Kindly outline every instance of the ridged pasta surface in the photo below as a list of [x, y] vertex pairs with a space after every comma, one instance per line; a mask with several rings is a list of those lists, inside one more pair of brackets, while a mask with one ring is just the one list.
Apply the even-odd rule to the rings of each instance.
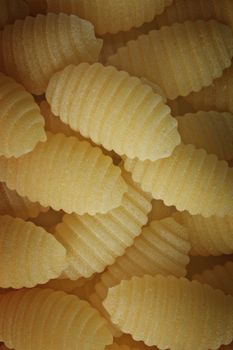
[[40, 141], [46, 141], [46, 135], [44, 129], [44, 120], [36, 103], [31, 95], [19, 84], [9, 77], [1, 73], [0, 74], [0, 108], [1, 112], [0, 121], [0, 156], [4, 155], [6, 157], [19, 157], [24, 154], [30, 152], [36, 145]]
[[134, 160], [126, 159], [125, 164], [126, 170], [132, 172], [133, 179], [141, 184], [143, 190], [152, 193], [154, 199], [162, 199], [167, 206], [175, 205], [179, 211], [187, 210], [193, 215], [200, 214], [206, 217], [213, 215], [217, 215], [220, 217], [233, 214], [233, 203], [232, 199], [233, 195], [233, 169], [229, 167], [225, 161], [218, 160], [216, 156], [207, 154], [205, 150], [201, 149], [197, 149], [192, 145], [188, 145], [180, 144], [169, 158], [157, 160], [156, 162]]
[[62, 209], [68, 213], [76, 212], [80, 214], [89, 213], [93, 215], [97, 212], [105, 213], [111, 209], [120, 205], [124, 193], [127, 189], [127, 186], [122, 178], [120, 169], [114, 166], [110, 157], [104, 156], [100, 149], [92, 146], [87, 142], [78, 141], [75, 137], [67, 137], [61, 134], [53, 135], [47, 132], [47, 141], [43, 143], [39, 143], [32, 152], [18, 159], [9, 158], [11, 159], [0, 158], [0, 164], [1, 170], [0, 177], [0, 181], [4, 181], [10, 189], [15, 189], [21, 196], [26, 196], [33, 202], [37, 201], [44, 206], [50, 206], [56, 210]]
[[149, 221], [156, 220], [161, 220], [165, 218], [170, 217], [176, 210], [174, 206], [166, 206], [162, 200], [158, 200], [152, 199], [151, 203], [152, 205], [152, 209], [150, 213], [149, 214]]
[[108, 63], [139, 77], [143, 76], [159, 85], [164, 91], [167, 97], [172, 100], [179, 96], [185, 96], [194, 91], [199, 91], [202, 87], [210, 85], [214, 79], [221, 76], [224, 69], [230, 66], [233, 53], [233, 35], [231, 29], [227, 26], [213, 20], [209, 21], [198, 20], [193, 22], [189, 21], [182, 23], [175, 23], [169, 27], [165, 26], [158, 30], [150, 31], [148, 35], [142, 35], [136, 40], [128, 42], [126, 46], [118, 49], [117, 53], [108, 59]]
[[14, 347], [18, 350], [39, 350], [43, 349], [50, 350], [63, 350], [67, 349], [78, 350], [104, 350], [105, 346], [112, 343], [112, 337], [107, 327], [105, 320], [85, 301], [80, 301], [77, 297], [58, 291], [56, 292], [49, 289], [44, 290], [37, 288], [29, 290], [24, 289], [17, 292], [13, 291], [0, 296], [0, 305], [1, 309], [0, 322], [0, 337], [8, 347], [12, 348]]
[[27, 5], [24, 1], [18, 0], [0, 0], [0, 6], [1, 10], [0, 15], [0, 29], [2, 29], [6, 24], [13, 23], [16, 19], [20, 19], [25, 17], [29, 14], [29, 10]]
[[0, 286], [3, 288], [13, 288], [32, 287], [40, 283], [45, 283], [50, 279], [58, 277], [66, 266], [66, 252], [63, 246], [55, 240], [55, 238], [43, 229], [29, 222], [26, 222], [21, 219], [8, 216], [0, 216], [0, 260], [1, 264], [0, 275]]
[[55, 236], [67, 250], [68, 254], [68, 265], [62, 276], [72, 279], [76, 279], [82, 277], [89, 277], [96, 272], [102, 272], [107, 265], [111, 265], [115, 261], [116, 257], [123, 255], [126, 248], [132, 245], [136, 236], [141, 233], [141, 229], [147, 222], [149, 213], [151, 209], [151, 196], [143, 192], [138, 185], [133, 182], [130, 174], [123, 170], [122, 175], [128, 187], [128, 191], [124, 195], [120, 206], [112, 210], [105, 214], [97, 214], [93, 216], [87, 214], [80, 216], [75, 214], [65, 215], [62, 222], [56, 228]]
[[13, 25], [9, 25], [4, 28], [2, 33], [1, 48], [4, 66], [6, 73], [13, 77], [24, 85], [28, 91], [36, 95], [42, 95], [45, 91], [50, 77], [57, 71], [69, 64], [76, 64], [86, 61], [91, 63], [97, 61], [102, 45], [102, 39], [97, 39], [94, 33], [94, 29], [92, 24], [73, 15], [70, 16], [62, 13], [57, 15], [52, 13], [45, 15], [38, 15], [35, 17], [28, 17], [24, 20], [18, 20]]
[[104, 302], [104, 306], [111, 316], [111, 320], [120, 327], [123, 331], [131, 334], [135, 340], [142, 340], [148, 345], [157, 345], [159, 349], [184, 350], [197, 350], [217, 349], [222, 344], [229, 344], [233, 338], [232, 330], [233, 324], [233, 297], [224, 295], [223, 292], [214, 289], [207, 285], [203, 285], [195, 281], [191, 282], [183, 278], [179, 279], [173, 276], [166, 277], [162, 276], [151, 277], [147, 275], [143, 277], [135, 277], [128, 281], [122, 281], [120, 285], [114, 287], [109, 290], [108, 295]]
[[[63, 122], [67, 124], [74, 130], [78, 130], [83, 136], [88, 137], [97, 144], [100, 144], [108, 150], [113, 150], [120, 155], [126, 155], [132, 158], [137, 157], [142, 160], [147, 159], [153, 160], [169, 156], [172, 152], [176, 145], [180, 143], [180, 137], [177, 131], [177, 123], [175, 119], [171, 117], [169, 108], [164, 104], [160, 95], [154, 94], [151, 88], [143, 83], [137, 77], [130, 77], [128, 73], [122, 71], [120, 72], [113, 67], [105, 67], [99, 63], [91, 65], [87, 63], [83, 63], [77, 66], [70, 65], [62, 71], [57, 73], [51, 78], [46, 92], [46, 96], [49, 103], [54, 114], [60, 117]], [[86, 103], [83, 103], [83, 97]]]

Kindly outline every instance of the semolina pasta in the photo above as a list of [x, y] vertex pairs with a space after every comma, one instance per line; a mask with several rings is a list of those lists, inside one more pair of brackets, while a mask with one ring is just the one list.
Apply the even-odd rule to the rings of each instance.
[[[71, 65], [67, 67], [62, 71], [55, 74], [50, 81], [46, 93], [46, 97], [54, 114], [60, 117], [63, 122], [67, 124], [74, 130], [78, 130], [83, 136], [88, 137], [97, 144], [100, 144], [108, 150], [113, 150], [120, 155], [126, 155], [132, 158], [137, 157], [142, 160], [147, 159], [153, 160], [166, 157], [170, 155], [175, 147], [180, 143], [180, 137], [177, 131], [177, 123], [175, 119], [171, 117], [169, 108], [164, 104], [160, 95], [154, 94], [151, 88], [143, 83], [137, 77], [130, 77], [128, 73], [122, 71], [120, 72], [113, 67], [105, 67], [99, 63], [91, 65], [87, 63], [83, 63], [78, 66]], [[87, 99], [84, 105], [82, 98]]]
[[40, 227], [36, 226], [32, 223], [26, 222], [21, 219], [8, 216], [0, 216], [0, 260], [1, 264], [0, 275], [0, 287], [5, 288], [13, 288], [32, 287], [40, 283], [46, 283], [49, 279], [58, 277], [66, 266], [66, 252], [64, 248], [60, 243], [56, 241], [54, 237]]
[[49, 210], [45, 212], [41, 212], [38, 216], [30, 220], [38, 226], [42, 226], [43, 228], [49, 232], [59, 223], [61, 222], [63, 217], [65, 213], [61, 210], [60, 211], [56, 211], [50, 208], [49, 209]]
[[24, 20], [18, 20], [12, 25], [8, 25], [3, 29], [0, 50], [2, 53], [2, 57], [5, 72], [23, 84], [27, 90], [36, 95], [40, 95], [45, 92], [48, 82], [53, 73], [63, 68], [68, 64], [77, 64], [84, 61], [91, 62], [97, 61], [102, 45], [102, 39], [97, 39], [94, 33], [94, 29], [92, 24], [73, 15], [69, 16], [61, 13], [57, 15], [52, 13], [45, 15], [38, 15], [35, 17], [28, 17]]
[[155, 277], [146, 275], [143, 277], [134, 277], [129, 281], [123, 281], [118, 285], [110, 289], [104, 303], [105, 308], [110, 314], [112, 322], [118, 325], [123, 331], [131, 334], [135, 340], [142, 340], [148, 345], [157, 345], [159, 349], [184, 350], [196, 350], [217, 349], [223, 344], [228, 345], [233, 339], [232, 329], [233, 325], [233, 297], [224, 295], [224, 293], [195, 281], [191, 282], [184, 278], [179, 279], [173, 276], [165, 277], [159, 275]]
[[149, 221], [156, 220], [161, 220], [165, 218], [170, 217], [176, 210], [174, 206], [166, 206], [162, 200], [158, 200], [152, 199], [151, 205], [152, 203], [152, 209], [148, 216], [149, 220]]
[[20, 0], [0, 0], [0, 10], [1, 8], [0, 17], [0, 29], [1, 29], [7, 24], [13, 23], [16, 19], [19, 19], [24, 18], [29, 14], [29, 10], [27, 5], [24, 1]]
[[123, 195], [127, 191], [127, 186], [122, 178], [120, 169], [114, 166], [111, 159], [103, 154], [99, 148], [92, 147], [88, 142], [83, 142], [79, 141], [74, 137], [67, 137], [61, 134], [54, 135], [47, 133], [47, 142], [38, 144], [32, 152], [17, 159], [12, 158], [8, 159], [0, 157], [0, 181], [4, 181], [10, 189], [15, 189], [21, 196], [26, 196], [33, 202], [37, 201], [44, 206], [50, 206], [56, 210], [63, 209], [66, 213], [76, 212], [80, 214], [88, 213], [93, 215], [98, 211], [104, 213], [120, 205]]
[[178, 146], [170, 157], [166, 159], [161, 159], [154, 162], [134, 160], [126, 159], [125, 164], [126, 170], [132, 172], [132, 176], [135, 182], [139, 182], [143, 190], [152, 193], [154, 199], [162, 199], [167, 206], [175, 205], [179, 211], [187, 210], [192, 215], [200, 214], [207, 218], [214, 214], [220, 217], [233, 214], [233, 203], [232, 199], [233, 193], [233, 188], [232, 184], [233, 178], [233, 169], [229, 167], [225, 161], [219, 161], [215, 155], [208, 155], [204, 149], [197, 149], [192, 145], [186, 145], [182, 144]]
[[109, 57], [108, 63], [139, 77], [144, 77], [159, 85], [164, 91], [167, 97], [172, 100], [179, 96], [186, 96], [193, 91], [199, 91], [202, 87], [209, 86], [215, 78], [220, 77], [224, 69], [230, 66], [233, 53], [233, 36], [232, 31], [229, 27], [214, 20], [206, 21], [199, 20], [194, 22], [188, 21], [163, 27], [159, 30], [150, 31], [148, 35], [142, 35], [136, 40], [129, 41], [124, 47], [118, 49], [117, 53]]

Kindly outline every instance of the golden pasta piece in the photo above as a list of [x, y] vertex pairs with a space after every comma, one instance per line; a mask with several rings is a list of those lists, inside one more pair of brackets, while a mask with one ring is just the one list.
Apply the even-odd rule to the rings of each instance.
[[13, 23], [16, 19], [20, 19], [24, 18], [29, 14], [29, 10], [27, 5], [24, 1], [20, 0], [0, 0], [0, 10], [1, 8], [0, 17], [0, 29], [1, 29], [7, 24]]
[[39, 141], [46, 141], [46, 135], [44, 129], [44, 120], [37, 105], [30, 94], [24, 89], [24, 87], [17, 83], [11, 78], [1, 73], [0, 74], [0, 108], [1, 112], [0, 121], [0, 156], [4, 155], [6, 157], [19, 157], [33, 150], [36, 145]]
[[175, 205], [179, 211], [187, 210], [193, 215], [200, 214], [206, 217], [213, 215], [217, 215], [221, 217], [228, 215], [233, 215], [233, 169], [229, 167], [225, 161], [218, 160], [216, 156], [207, 154], [205, 150], [201, 149], [197, 149], [192, 145], [188, 145], [180, 144], [169, 158], [158, 160], [154, 162], [126, 159], [125, 164], [126, 170], [132, 172], [132, 176], [135, 182], [139, 182], [143, 190], [152, 193], [154, 199], [162, 199], [167, 206]]
[[45, 13], [47, 8], [47, 1], [45, 0], [23, 0], [28, 4], [30, 11], [31, 14], [33, 15], [37, 15], [39, 13]]
[[47, 142], [39, 143], [34, 150], [30, 153], [17, 159], [12, 158], [7, 159], [0, 156], [0, 181], [4, 181], [10, 189], [15, 189], [21, 196], [26, 196], [33, 202], [37, 201], [44, 206], [50, 206], [56, 210], [62, 209], [68, 213], [76, 212], [80, 214], [88, 213], [93, 215], [99, 212], [104, 213], [120, 205], [123, 195], [127, 191], [127, 186], [122, 178], [120, 169], [113, 165], [110, 157], [104, 156], [100, 149], [92, 146], [87, 142], [78, 141], [75, 137], [67, 137], [61, 134], [53, 135], [49, 133], [47, 135]]
[[21, 219], [8, 216], [0, 216], [0, 263], [2, 267], [0, 270], [0, 286], [3, 288], [13, 288], [32, 287], [36, 285], [36, 284], [45, 283], [50, 279], [58, 277], [66, 266], [66, 252], [63, 246], [55, 240], [55, 238], [43, 229], [29, 222], [26, 222]]
[[56, 211], [50, 208], [49, 209], [49, 210], [45, 212], [41, 212], [38, 216], [33, 219], [29, 219], [38, 226], [42, 226], [45, 230], [49, 231], [62, 221], [62, 219], [65, 213], [61, 210], [60, 211]]
[[126, 155], [132, 158], [137, 157], [142, 160], [147, 159], [153, 160], [166, 157], [170, 155], [175, 147], [180, 143], [180, 136], [177, 131], [177, 123], [175, 119], [171, 117], [169, 108], [164, 104], [160, 95], [154, 94], [151, 88], [143, 83], [136, 77], [130, 77], [128, 73], [122, 71], [120, 72], [113, 67], [105, 67], [99, 63], [91, 65], [87, 63], [83, 63], [78, 66], [71, 65], [67, 67], [62, 71], [57, 73], [51, 78], [46, 92], [46, 96], [49, 103], [54, 114], [60, 117], [63, 122], [67, 124], [74, 130], [78, 130], [83, 136], [91, 138], [96, 144], [100, 144], [108, 150], [113, 150], [120, 155]]
[[152, 209], [150, 213], [149, 214], [149, 221], [156, 220], [161, 220], [165, 218], [170, 217], [176, 210], [174, 206], [166, 206], [162, 200], [157, 200], [153, 199], [151, 203], [152, 205]]
[[104, 350], [106, 345], [112, 344], [112, 336], [108, 329], [105, 321], [87, 302], [79, 300], [76, 296], [68, 295], [61, 291], [54, 291], [47, 289], [33, 288], [35, 289], [25, 289], [18, 291], [12, 291], [4, 295], [0, 295], [0, 306], [1, 310], [0, 321], [0, 338], [8, 347], [20, 350], [39, 350], [43, 349], [50, 350], [62, 350], [69, 349], [76, 350], [80, 349], [85, 350]]
[[191, 104], [188, 102], [182, 97], [178, 97], [174, 100], [167, 100], [167, 105], [170, 107], [172, 116], [177, 117], [175, 116], [180, 116], [185, 114], [195, 112], [195, 111]]
[[147, 275], [143, 277], [134, 277], [129, 281], [123, 281], [118, 285], [110, 289], [107, 297], [104, 302], [104, 306], [111, 316], [111, 320], [121, 328], [124, 332], [132, 334], [134, 340], [143, 340], [148, 346], [157, 345], [159, 349], [184, 350], [199, 350], [216, 349], [223, 344], [229, 344], [233, 339], [233, 297], [224, 295], [224, 293], [195, 281], [191, 282], [183, 277], [179, 279], [173, 276], [165, 277], [159, 275], [155, 277]]
[[199, 91], [202, 87], [210, 85], [214, 79], [221, 76], [224, 69], [230, 66], [233, 53], [233, 33], [229, 27], [214, 20], [208, 21], [199, 20], [194, 22], [188, 21], [184, 23], [176, 23], [168, 27], [163, 27], [159, 30], [150, 31], [148, 35], [142, 35], [136, 40], [129, 41], [126, 46], [118, 49], [117, 53], [108, 59], [108, 63], [139, 77], [144, 77], [159, 85], [164, 91], [167, 97], [172, 100], [179, 96], [185, 96], [194, 91]]
[[91, 63], [97, 61], [102, 45], [102, 39], [97, 39], [94, 33], [94, 29], [92, 24], [73, 15], [70, 16], [62, 13], [57, 15], [50, 13], [45, 16], [40, 14], [35, 17], [28, 17], [24, 20], [18, 20], [12, 25], [6, 26], [3, 30], [0, 48], [2, 52], [2, 57], [5, 72], [23, 84], [27, 90], [36, 95], [40, 95], [44, 93], [48, 84], [50, 77], [57, 71], [72, 63], [75, 64], [86, 61]]
[[96, 272], [102, 272], [106, 266], [114, 263], [116, 257], [123, 255], [126, 248], [132, 245], [136, 236], [140, 235], [142, 227], [147, 223], [149, 213], [151, 209], [151, 196], [143, 192], [138, 185], [133, 182], [130, 175], [123, 170], [122, 175], [128, 187], [128, 191], [124, 195], [120, 206], [104, 214], [89, 215], [87, 214], [79, 216], [75, 214], [65, 215], [61, 224], [56, 227], [55, 232], [56, 239], [66, 248], [68, 256], [68, 264], [66, 269], [62, 275], [63, 278], [77, 279], [81, 277], [89, 277]]

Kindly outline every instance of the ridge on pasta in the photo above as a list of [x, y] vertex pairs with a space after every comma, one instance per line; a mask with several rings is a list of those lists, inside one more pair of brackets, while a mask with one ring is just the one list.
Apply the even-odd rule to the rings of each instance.
[[37, 201], [44, 206], [50, 206], [56, 210], [62, 209], [68, 213], [75, 212], [81, 214], [88, 213], [93, 215], [99, 212], [104, 213], [120, 205], [123, 195], [127, 191], [127, 186], [121, 176], [121, 172], [119, 168], [114, 166], [110, 157], [104, 155], [99, 148], [93, 147], [87, 142], [79, 141], [74, 137], [67, 137], [61, 134], [55, 134], [47, 133], [47, 141], [43, 143], [39, 143], [33, 151], [17, 159], [13, 158], [6, 159], [0, 156], [0, 181], [4, 181], [10, 189], [15, 189], [21, 196], [26, 196], [33, 202]]
[[166, 206], [162, 200], [160, 200], [152, 199], [151, 203], [152, 205], [152, 209], [148, 216], [149, 220], [149, 221], [156, 220], [161, 220], [171, 216], [176, 210], [174, 206]]
[[31, 94], [26, 91], [23, 86], [17, 83], [11, 78], [5, 75], [0, 72], [0, 108], [1, 112], [0, 121], [0, 156], [4, 155], [6, 157], [19, 157], [26, 153], [30, 152], [36, 145], [40, 141], [46, 141], [46, 135], [44, 129], [44, 120], [41, 114], [38, 106], [31, 95]]
[[59, 13], [60, 12], [64, 12], [70, 14], [72, 13], [86, 19], [94, 24], [95, 30], [97, 34], [112, 33], [116, 33], [120, 31], [127, 31], [133, 27], [140, 27], [145, 22], [151, 22], [155, 16], [163, 12], [166, 7], [172, 4], [172, 0], [135, 0], [127, 1], [121, 0], [113, 1], [109, 0], [105, 1], [91, 0], [88, 1], [84, 0], [68, 0], [64, 1], [56, 0], [47, 0], [48, 6], [48, 11]]
[[0, 29], [1, 29], [7, 24], [13, 23], [16, 19], [19, 19], [24, 18], [29, 14], [29, 10], [27, 5], [24, 1], [20, 0], [0, 0], [0, 10], [1, 8], [0, 17]]
[[50, 350], [62, 350], [69, 349], [76, 350], [80, 349], [85, 350], [104, 350], [106, 345], [112, 344], [112, 336], [107, 327], [106, 321], [102, 318], [96, 310], [90, 306], [87, 302], [79, 300], [76, 296], [70, 295], [60, 291], [53, 291], [49, 289], [43, 289], [35, 288], [33, 289], [24, 289], [17, 291], [11, 291], [4, 295], [0, 295], [0, 306], [1, 310], [0, 321], [0, 338], [8, 347], [20, 350], [39, 350], [43, 349]]
[[172, 276], [166, 277], [158, 275], [154, 277], [146, 275], [143, 277], [134, 277], [128, 281], [123, 281], [118, 285], [110, 289], [107, 297], [104, 302], [104, 306], [111, 316], [111, 320], [121, 328], [124, 332], [132, 334], [134, 340], [143, 340], [148, 346], [156, 345], [162, 350], [166, 349], [177, 350], [197, 350], [217, 349], [223, 344], [229, 344], [233, 339], [232, 329], [233, 325], [233, 296], [225, 296], [223, 292], [214, 289], [207, 285], [203, 285], [195, 281], [191, 282], [184, 278], [179, 278]]
[[[138, 78], [129, 76], [128, 72], [118, 71], [113, 67], [105, 67], [99, 63], [91, 65], [87, 63], [82, 63], [77, 66], [70, 65], [63, 70], [55, 74], [50, 80], [46, 93], [46, 97], [54, 114], [60, 117], [63, 122], [67, 124], [74, 130], [78, 130], [83, 136], [88, 137], [97, 144], [100, 144], [108, 150], [113, 150], [120, 155], [126, 155], [132, 158], [137, 157], [142, 160], [147, 159], [153, 160], [166, 157], [170, 155], [175, 147], [180, 143], [180, 137], [177, 131], [177, 122], [170, 114], [170, 109], [164, 104], [161, 96], [153, 93], [151, 87], [142, 83]], [[87, 103], [82, 103], [84, 98]]]
[[229, 167], [225, 161], [218, 160], [216, 156], [207, 154], [205, 150], [201, 149], [197, 149], [192, 145], [186, 145], [182, 144], [177, 146], [172, 155], [168, 158], [159, 160], [152, 162], [147, 160], [143, 162], [135, 159], [132, 160], [128, 158], [125, 162], [125, 166], [126, 170], [131, 172], [134, 181], [140, 183], [143, 190], [151, 193], [154, 199], [162, 199], [167, 206], [175, 205], [179, 211], [187, 210], [192, 215], [200, 214], [207, 218], [214, 214], [220, 217], [227, 215], [233, 215], [233, 203], [232, 199], [233, 193], [233, 169]]
[[3, 29], [0, 48], [5, 72], [23, 84], [27, 90], [36, 95], [42, 95], [45, 91], [50, 77], [57, 71], [72, 63], [75, 64], [86, 61], [92, 63], [98, 60], [99, 53], [102, 46], [102, 40], [95, 37], [93, 25], [90, 23], [73, 15], [57, 14], [50, 13], [46, 15], [38, 15], [34, 17], [27, 16], [25, 20], [18, 20], [12, 25], [7, 26]]
[[65, 215], [63, 218], [62, 223], [58, 224], [55, 230], [55, 238], [66, 248], [68, 256], [68, 264], [66, 269], [61, 276], [65, 278], [76, 279], [82, 277], [89, 277], [96, 272], [102, 272], [107, 265], [113, 264], [116, 258], [124, 254], [126, 248], [132, 245], [136, 236], [140, 235], [142, 227], [148, 222], [148, 214], [151, 209], [151, 196], [141, 190], [139, 186], [132, 181], [130, 174], [123, 170], [122, 176], [129, 189], [124, 195], [120, 206], [112, 210], [105, 214], [97, 214], [93, 216], [87, 214], [80, 216], [75, 214]]
[[0, 270], [0, 286], [3, 288], [19, 288], [26, 287], [30, 288], [35, 286], [36, 284], [45, 283], [50, 279], [58, 277], [66, 266], [66, 252], [63, 246], [51, 235], [42, 228], [37, 226], [30, 222], [26, 222], [21, 219], [8, 216], [4, 216], [0, 215], [0, 260], [2, 268]]
[[224, 69], [231, 65], [231, 59], [233, 55], [233, 33], [229, 27], [214, 20], [206, 21], [199, 20], [194, 22], [188, 21], [181, 23], [176, 23], [170, 26], [165, 26], [158, 30], [151, 31], [146, 35], [142, 35], [136, 40], [129, 41], [124, 47], [118, 49], [117, 53], [108, 59], [108, 63], [139, 77], [144, 77], [159, 85], [164, 91], [167, 97], [172, 100], [179, 96], [185, 96], [194, 91], [199, 91], [202, 87], [210, 85], [214, 79], [221, 76]]

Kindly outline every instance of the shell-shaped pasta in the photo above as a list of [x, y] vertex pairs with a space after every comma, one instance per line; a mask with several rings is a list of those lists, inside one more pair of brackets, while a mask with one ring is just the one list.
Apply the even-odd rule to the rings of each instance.
[[20, 0], [0, 0], [0, 6], [1, 10], [0, 15], [0, 29], [1, 29], [7, 24], [13, 23], [16, 19], [19, 19], [24, 18], [29, 14], [29, 10], [27, 5], [24, 1]]
[[233, 237], [232, 233], [233, 229], [233, 217], [231, 216], [217, 217], [219, 216], [213, 216], [206, 218], [200, 215], [191, 215], [185, 211], [174, 214], [175, 219], [183, 225], [189, 229], [189, 237], [192, 249], [191, 250], [191, 254], [196, 255], [200, 255], [205, 256], [212, 255], [233, 254]]
[[33, 98], [24, 88], [24, 87], [17, 83], [11, 78], [1, 73], [0, 74], [0, 108], [1, 112], [0, 121], [0, 156], [4, 155], [6, 157], [18, 157], [29, 152], [34, 149], [34, 148], [39, 141], [46, 141], [46, 135], [44, 129], [44, 120], [41, 114], [38, 106], [33, 99]]
[[116, 33], [120, 31], [127, 31], [133, 27], [139, 27], [145, 22], [149, 22], [153, 20], [154, 16], [162, 13], [166, 6], [170, 6], [173, 0], [156, 0], [158, 1], [150, 0], [135, 0], [127, 1], [121, 0], [115, 1], [107, 0], [103, 1], [93, 0], [86, 1], [82, 0], [77, 1], [73, 0], [62, 1], [58, 0], [47, 0], [49, 11], [59, 13], [59, 12], [72, 13], [88, 20], [94, 24], [96, 33], [101, 35], [107, 33]]
[[21, 350], [28, 349], [39, 350], [43, 349], [50, 350], [57, 349], [62, 350], [69, 349], [76, 350], [80, 349], [85, 350], [104, 350], [106, 345], [112, 344], [112, 336], [108, 329], [105, 321], [87, 302], [79, 300], [76, 296], [70, 295], [60, 291], [53, 291], [49, 289], [43, 289], [36, 288], [32, 289], [25, 289], [18, 291], [12, 291], [4, 295], [0, 295], [0, 306], [1, 310], [0, 321], [0, 337], [8, 347]]
[[133, 182], [130, 175], [123, 170], [122, 175], [128, 187], [128, 191], [124, 195], [120, 206], [112, 210], [105, 214], [97, 214], [93, 216], [87, 214], [79, 216], [75, 214], [65, 215], [61, 224], [56, 227], [55, 234], [56, 239], [66, 248], [68, 256], [68, 265], [62, 276], [66, 278], [75, 279], [82, 277], [89, 277], [96, 272], [102, 272], [106, 266], [113, 264], [116, 258], [124, 254], [126, 248], [132, 245], [136, 236], [141, 233], [141, 229], [147, 222], [149, 213], [151, 209], [151, 196], [143, 192], [138, 185]]
[[156, 220], [161, 220], [165, 218], [170, 217], [176, 210], [174, 206], [166, 206], [162, 200], [157, 200], [153, 199], [151, 202], [152, 206], [152, 209], [150, 213], [149, 214], [149, 221]]
[[230, 66], [233, 53], [233, 34], [229, 27], [214, 20], [208, 21], [203, 21], [199, 20], [194, 22], [188, 21], [181, 23], [176, 23], [168, 27], [163, 27], [159, 30], [150, 31], [148, 35], [142, 35], [136, 40], [129, 41], [126, 46], [118, 49], [117, 53], [108, 59], [108, 63], [139, 77], [144, 77], [159, 85], [164, 91], [167, 97], [172, 100], [179, 96], [185, 96], [194, 91], [199, 91], [202, 87], [210, 85], [214, 79], [221, 76], [224, 69]]
[[197, 149], [192, 145], [188, 145], [180, 144], [169, 158], [157, 160], [155, 162], [126, 159], [125, 164], [126, 170], [132, 172], [132, 176], [135, 182], [139, 182], [143, 190], [151, 193], [155, 199], [162, 199], [167, 206], [175, 205], [179, 211], [187, 210], [193, 215], [200, 214], [206, 217], [213, 215], [217, 215], [221, 217], [233, 214], [233, 169], [229, 167], [225, 161], [218, 160], [216, 156], [207, 154], [205, 150], [201, 149]]
[[40, 95], [44, 93], [48, 84], [50, 77], [57, 71], [69, 64], [76, 64], [86, 61], [91, 63], [97, 61], [102, 45], [102, 39], [97, 39], [94, 33], [94, 29], [92, 24], [73, 15], [59, 14], [58, 15], [50, 13], [46, 15], [38, 15], [35, 17], [28, 16], [25, 20], [18, 20], [13, 25], [9, 25], [4, 28], [2, 33], [1, 48], [5, 72], [23, 84], [27, 90], [36, 95]]
[[39, 13], [45, 13], [47, 8], [47, 1], [45, 0], [24, 0], [28, 5], [30, 10], [30, 14], [35, 15], [37, 15]]
[[[142, 160], [147, 159], [153, 160], [169, 156], [180, 141], [180, 137], [177, 131], [177, 121], [171, 117], [169, 108], [164, 104], [160, 95], [154, 94], [151, 88], [143, 83], [136, 77], [130, 77], [128, 73], [123, 71], [119, 72], [113, 67], [105, 67], [99, 63], [91, 65], [87, 63], [82, 63], [78, 66], [70, 65], [62, 71], [57, 73], [51, 78], [46, 92], [46, 96], [49, 103], [54, 114], [60, 117], [63, 122], [67, 124], [74, 130], [78, 130], [83, 136], [88, 137], [97, 144], [100, 144], [108, 150], [113, 150], [120, 155], [126, 155], [132, 158], [137, 157]], [[87, 103], [82, 103], [84, 98]]]
[[61, 134], [52, 135], [48, 133], [46, 142], [38, 144], [33, 151], [17, 159], [13, 158], [8, 159], [1, 157], [0, 162], [1, 173], [0, 174], [0, 181], [4, 181], [10, 189], [15, 189], [21, 196], [26, 196], [33, 202], [37, 201], [44, 206], [50, 206], [56, 210], [62, 209], [68, 213], [76, 212], [80, 214], [89, 213], [93, 215], [97, 212], [104, 213], [120, 205], [123, 195], [127, 191], [127, 186], [122, 178], [120, 169], [113, 165], [110, 157], [104, 156], [100, 149], [96, 147], [92, 147], [88, 142], [79, 141], [74, 137], [67, 137]]
[[38, 216], [33, 219], [29, 219], [38, 226], [42, 226], [45, 229], [50, 232], [50, 230], [54, 228], [55, 226], [61, 222], [64, 215], [64, 213], [62, 210], [58, 211], [52, 210], [54, 209], [49, 208], [49, 210], [45, 212], [41, 212]]
[[36, 284], [45, 283], [50, 279], [58, 277], [66, 266], [66, 252], [63, 246], [55, 240], [55, 238], [43, 229], [29, 222], [26, 222], [21, 219], [8, 216], [0, 216], [0, 260], [1, 264], [0, 275], [0, 286], [3, 288], [13, 288], [32, 287], [36, 285]]
[[223, 344], [229, 344], [233, 338], [232, 330], [233, 326], [233, 296], [225, 296], [223, 292], [214, 289], [207, 285], [203, 285], [195, 281], [191, 282], [183, 277], [179, 279], [173, 276], [166, 277], [158, 275], [157, 277], [147, 276], [141, 277], [134, 277], [129, 281], [123, 281], [118, 285], [110, 289], [107, 297], [104, 302], [104, 306], [111, 316], [111, 320], [121, 328], [124, 332], [132, 334], [134, 340], [142, 340], [148, 345], [156, 345], [162, 350], [166, 349], [177, 350], [199, 350], [216, 349]]

